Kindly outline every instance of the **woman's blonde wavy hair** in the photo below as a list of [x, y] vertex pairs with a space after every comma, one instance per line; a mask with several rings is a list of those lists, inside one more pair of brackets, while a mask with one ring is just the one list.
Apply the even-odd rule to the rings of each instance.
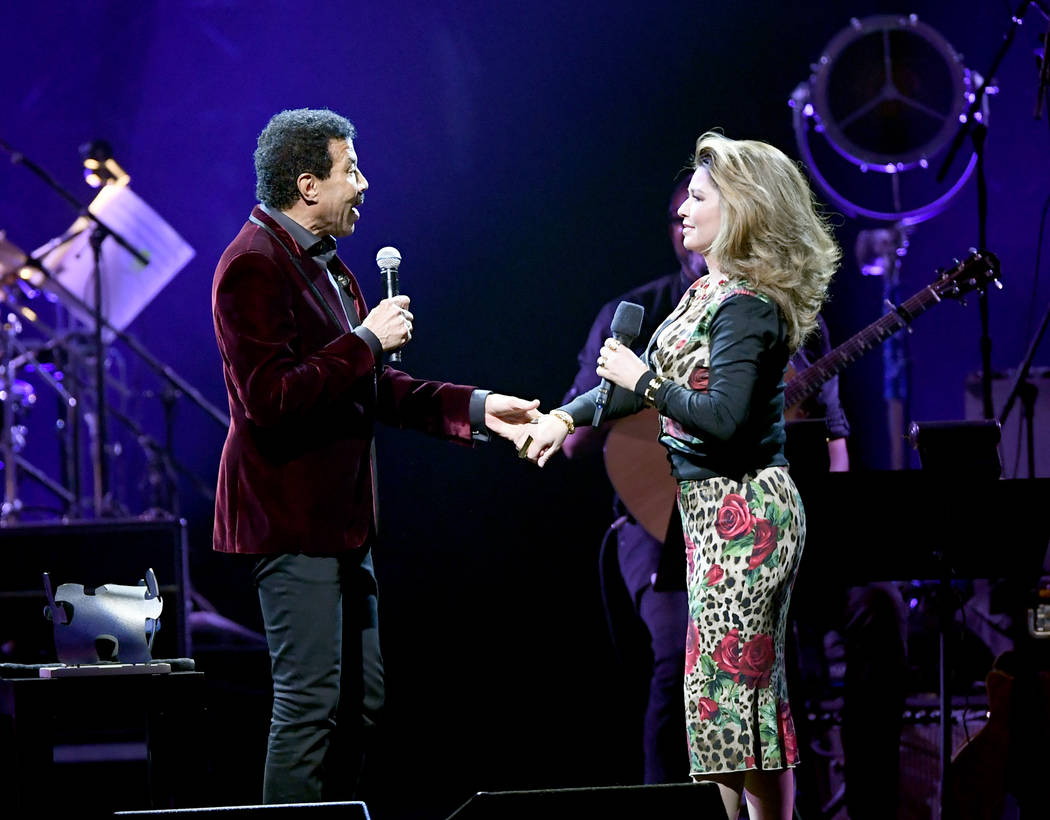
[[842, 254], [833, 236], [826, 216], [818, 209], [807, 181], [795, 163], [775, 147], [761, 141], [733, 140], [715, 132], [706, 132], [697, 141], [692, 167], [706, 169], [721, 198], [721, 228], [706, 253], [726, 276], [740, 277], [779, 305], [786, 321], [791, 349], [797, 349], [817, 326], [817, 315], [826, 298], [828, 287]]

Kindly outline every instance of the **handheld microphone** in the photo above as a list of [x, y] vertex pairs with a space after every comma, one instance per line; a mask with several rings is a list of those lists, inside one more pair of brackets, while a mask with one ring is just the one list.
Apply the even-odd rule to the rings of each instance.
[[[611, 325], [611, 331], [613, 338], [623, 345], [630, 346], [641, 332], [645, 311], [643, 306], [623, 300], [616, 308]], [[602, 379], [597, 394], [595, 412], [592, 421], [592, 427], [598, 428], [604, 420], [606, 408], [615, 386], [607, 379]]]
[[[376, 261], [380, 274], [386, 298], [390, 298], [399, 295], [399, 266], [401, 262], [400, 252], [394, 247], [388, 246], [380, 249], [377, 254]], [[400, 349], [389, 354], [389, 361], [397, 363], [402, 362], [402, 355]]]

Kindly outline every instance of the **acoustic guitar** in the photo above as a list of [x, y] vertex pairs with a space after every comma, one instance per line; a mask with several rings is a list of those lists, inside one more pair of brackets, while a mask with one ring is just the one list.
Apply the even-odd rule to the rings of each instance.
[[[989, 251], [972, 251], [968, 257], [951, 268], [939, 271], [936, 280], [803, 370], [790, 377], [785, 386], [785, 414], [790, 414], [807, 399], [817, 393], [822, 385], [856, 359], [897, 332], [909, 326], [916, 317], [946, 298], [958, 299], [999, 279], [999, 259]], [[648, 408], [638, 413], [614, 422], [604, 445], [605, 466], [611, 483], [634, 518], [656, 539], [663, 541], [676, 498], [677, 484], [670, 474], [666, 449], [657, 442], [660, 431], [657, 410]]]

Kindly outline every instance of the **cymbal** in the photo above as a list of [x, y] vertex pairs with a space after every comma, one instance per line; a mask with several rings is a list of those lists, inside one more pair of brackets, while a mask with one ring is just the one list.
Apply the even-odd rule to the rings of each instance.
[[24, 265], [27, 259], [27, 255], [19, 248], [7, 239], [4, 231], [0, 231], [0, 278], [5, 278], [11, 275], [15, 275]]

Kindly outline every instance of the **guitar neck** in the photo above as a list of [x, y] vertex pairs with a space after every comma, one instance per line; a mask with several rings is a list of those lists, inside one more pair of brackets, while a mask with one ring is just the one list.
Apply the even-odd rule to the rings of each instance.
[[819, 391], [820, 387], [854, 360], [898, 331], [908, 326], [914, 318], [941, 300], [933, 286], [929, 286], [902, 303], [900, 307], [888, 313], [812, 364], [789, 381], [785, 389], [785, 408], [794, 407]]

